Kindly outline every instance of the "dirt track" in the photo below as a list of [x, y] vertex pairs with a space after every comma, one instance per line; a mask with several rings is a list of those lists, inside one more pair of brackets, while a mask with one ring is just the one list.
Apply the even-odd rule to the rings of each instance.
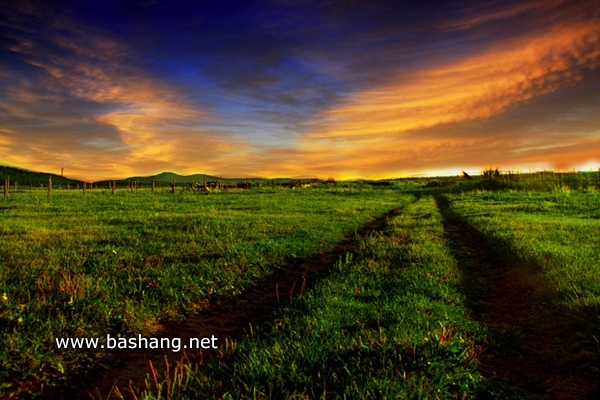
[[[227, 300], [202, 305], [201, 310], [187, 318], [184, 324], [163, 325], [153, 337], [181, 338], [182, 345], [190, 338], [200, 338], [216, 336], [219, 344], [223, 344], [226, 338], [235, 338], [249, 329], [250, 325], [268, 319], [278, 307], [294, 296], [299, 296], [307, 289], [313, 286], [319, 275], [326, 274], [329, 267], [348, 252], [352, 252], [357, 244], [356, 236], [363, 237], [371, 232], [384, 229], [389, 218], [398, 214], [402, 208], [396, 208], [345, 237], [330, 251], [317, 254], [309, 258], [291, 260], [276, 274], [262, 279], [246, 292]], [[145, 378], [150, 372], [149, 359], [159, 373], [165, 371], [165, 357], [172, 367], [183, 358], [182, 352], [176, 353], [170, 350], [115, 350], [114, 353], [122, 360], [119, 364], [106, 371], [97, 379], [83, 383], [80, 387], [65, 391], [54, 391], [44, 394], [44, 398], [61, 399], [79, 398], [104, 399], [110, 395], [114, 387], [118, 387], [123, 395], [131, 398], [130, 385], [136, 393], [143, 387]], [[207, 350], [199, 352], [196, 350], [192, 353], [187, 353], [184, 357], [193, 362], [198, 362], [219, 356], [218, 350]]]
[[440, 196], [435, 199], [444, 221], [444, 229], [452, 252], [463, 274], [462, 285], [474, 317], [489, 327], [488, 350], [481, 360], [480, 369], [485, 377], [504, 383], [511, 398], [578, 399], [600, 398], [599, 387], [590, 368], [566, 359], [578, 349], [570, 348], [577, 333], [565, 320], [565, 314], [571, 311], [559, 309], [548, 294], [532, 283], [539, 281], [541, 268], [535, 266], [519, 267], [516, 259], [489, 244], [478, 230], [452, 213], [446, 197]]
[[[447, 198], [437, 197], [437, 204], [444, 221], [444, 228], [452, 253], [463, 273], [462, 289], [466, 295], [473, 317], [487, 326], [490, 333], [487, 342], [487, 350], [480, 360], [480, 371], [486, 377], [503, 385], [502, 395], [512, 398], [570, 399], [600, 398], [599, 386], [589, 368], [565, 359], [556, 358], [557, 354], [564, 355], [575, 332], [559, 315], [569, 311], [547, 306], [552, 300], [532, 285], [532, 275], [537, 273], [535, 268], [513, 268], [510, 254], [503, 254], [485, 240], [479, 231], [451, 212]], [[189, 317], [184, 324], [164, 326], [154, 337], [181, 337], [183, 344], [190, 337], [209, 337], [214, 334], [222, 344], [227, 337], [235, 339], [248, 330], [250, 325], [267, 320], [280, 305], [314, 285], [315, 281], [341, 256], [353, 251], [356, 245], [356, 236], [353, 232], [339, 242], [332, 250], [306, 259], [290, 260], [276, 275], [268, 276], [244, 293], [228, 300], [207, 304], [197, 313]], [[51, 393], [51, 398], [107, 398], [115, 384], [127, 398], [129, 381], [137, 392], [142, 386], [149, 371], [148, 360], [152, 362], [159, 372], [164, 371], [165, 356], [171, 365], [181, 360], [182, 354], [169, 351], [120, 351], [121, 363], [76, 391]], [[362, 237], [373, 231], [384, 229], [389, 218], [399, 213], [400, 209], [396, 209], [360, 229], [357, 234]], [[187, 354], [188, 360], [196, 362], [219, 356], [217, 351]], [[562, 346], [559, 353], [555, 349]]]

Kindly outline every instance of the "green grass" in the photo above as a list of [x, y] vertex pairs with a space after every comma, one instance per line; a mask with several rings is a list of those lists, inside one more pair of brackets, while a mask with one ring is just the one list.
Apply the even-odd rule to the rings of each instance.
[[525, 264], [540, 268], [544, 279], [557, 293], [557, 298], [574, 305], [597, 304], [600, 300], [600, 248], [598, 241], [600, 237], [600, 192], [565, 191], [543, 192], [514, 192], [482, 192], [452, 197], [452, 209], [473, 225], [498, 246], [506, 246], [516, 258]]
[[0, 397], [39, 393], [40, 388], [65, 384], [106, 361], [107, 353], [55, 349], [54, 337], [103, 337], [107, 334], [152, 333], [157, 321], [171, 321], [181, 319], [198, 303], [239, 294], [256, 280], [272, 273], [282, 266], [286, 258], [306, 257], [318, 251], [329, 249], [345, 235], [397, 206], [398, 191], [390, 189], [331, 189], [294, 191], [282, 189], [222, 192], [206, 195], [178, 192], [173, 197], [166, 189], [152, 196], [147, 190], [135, 196], [123, 190], [112, 196], [108, 190], [89, 191], [85, 197], [79, 192], [55, 190], [51, 199], [42, 191], [19, 193], [0, 200]]
[[[563, 337], [562, 347], [548, 356], [557, 367], [572, 365], [600, 379], [600, 274], [600, 192], [593, 190], [577, 191], [557, 188], [551, 191], [535, 192], [514, 191], [492, 192], [475, 192], [450, 197], [452, 210], [482, 233], [499, 254], [504, 257], [512, 268], [521, 269], [534, 289], [533, 298], [544, 302], [540, 307], [551, 310], [554, 325], [570, 332], [569, 337]], [[541, 312], [528, 318], [534, 320], [548, 314]]]
[[[477, 229], [511, 268], [523, 270], [535, 289], [534, 300], [552, 312], [531, 316], [532, 321], [553, 314], [571, 335], [564, 346], [554, 345], [546, 360], [561, 368], [576, 365], [595, 375], [600, 368], [600, 193], [594, 185], [597, 174], [552, 177], [555, 181], [442, 181], [430, 186], [423, 182], [395, 182], [390, 186], [350, 184], [299, 190], [272, 188], [224, 191], [208, 195], [159, 188], [154, 196], [146, 188], [135, 195], [120, 189], [114, 197], [108, 190], [71, 191], [55, 190], [49, 200], [45, 190], [23, 188], [0, 201], [0, 398], [40, 394], [41, 387], [66, 386], [85, 379], [86, 374], [109, 362], [111, 353], [56, 349], [54, 338], [141, 334], [151, 337], [158, 324], [179, 321], [201, 304], [236, 296], [262, 278], [275, 273], [288, 261], [325, 251], [369, 221], [397, 207], [406, 206], [385, 231], [360, 239], [358, 248], [333, 268], [331, 274], [278, 311], [274, 319], [253, 327], [252, 333], [223, 347], [223, 357], [203, 365], [180, 365], [168, 381], [148, 380], [147, 400], [170, 394], [171, 399], [197, 397], [232, 398], [291, 397], [464, 398], [505, 396], [514, 392], [480, 375], [478, 363], [490, 355], [490, 337], [511, 343], [510, 329], [491, 335], [487, 327], [472, 319], [464, 273], [454, 257], [449, 237], [431, 195], [446, 193], [452, 213]], [[514, 347], [491, 349], [496, 352], [514, 351]], [[541, 185], [543, 191], [521, 189]]]
[[244, 339], [228, 344], [221, 359], [212, 361], [200, 369], [191, 365], [180, 365], [168, 382], [148, 379], [148, 390], [141, 398], [150, 399], [163, 398], [180, 399], [201, 397], [206, 398], [469, 398], [479, 395], [493, 395], [477, 369], [477, 358], [484, 349], [485, 328], [471, 319], [460, 290], [461, 274], [446, 244], [441, 219], [431, 196], [412, 204], [407, 197], [402, 202], [406, 207], [403, 213], [394, 219], [384, 233], [374, 234], [361, 241], [355, 256], [349, 255], [338, 263], [330, 276], [319, 282], [315, 288], [296, 298], [279, 312], [274, 321], [254, 328]]

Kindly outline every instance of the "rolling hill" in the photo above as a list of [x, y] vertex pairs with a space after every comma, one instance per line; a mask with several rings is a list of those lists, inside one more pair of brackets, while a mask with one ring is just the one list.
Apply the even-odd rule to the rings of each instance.
[[14, 167], [4, 166], [0, 166], [0, 179], [2, 182], [9, 177], [11, 184], [16, 182], [20, 185], [32, 185], [36, 186], [41, 185], [47, 185], [49, 176], [51, 178], [53, 186], [57, 186], [70, 184], [74, 187], [82, 182], [79, 180], [71, 179], [55, 174], [44, 172], [40, 172]]
[[[255, 182], [269, 182], [273, 181], [281, 184], [285, 184], [292, 180], [310, 180], [313, 178], [278, 178], [274, 179], [241, 177], [237, 178], [221, 178], [217, 176], [204, 174], [181, 175], [173, 172], [164, 172], [150, 176], [135, 176], [123, 179], [114, 180], [118, 187], [126, 187], [132, 182], [136, 182], [140, 185], [149, 185], [154, 181], [157, 185], [162, 186], [172, 183], [174, 179], [177, 184], [199, 182], [197, 183], [216, 181], [220, 181], [224, 184], [234, 184], [238, 182], [250, 181]], [[54, 186], [70, 184], [73, 188], [76, 184], [81, 184], [81, 180], [72, 179], [55, 174], [50, 173], [33, 171], [16, 167], [0, 166], [0, 186], [3, 179], [10, 178], [10, 182], [18, 182], [19, 185], [47, 185], [49, 176]], [[112, 184], [113, 180], [101, 180], [92, 182], [95, 185], [103, 187]]]

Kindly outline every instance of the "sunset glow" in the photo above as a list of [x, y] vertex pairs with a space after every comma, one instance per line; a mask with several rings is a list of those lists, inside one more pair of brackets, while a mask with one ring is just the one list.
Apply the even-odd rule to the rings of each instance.
[[505, 169], [594, 168], [600, 165], [600, 10], [593, 2], [553, 1], [422, 3], [375, 2], [370, 5], [341, 6], [336, 3], [293, 3], [274, 1], [213, 3], [195, 6], [148, 2], [127, 6], [112, 5], [83, 7], [78, 2], [1, 4], [0, 20], [1, 53], [0, 66], [0, 164], [58, 173], [64, 166], [67, 176], [91, 180], [153, 174], [164, 171], [259, 177], [386, 178], [423, 174], [444, 174], [495, 166]]

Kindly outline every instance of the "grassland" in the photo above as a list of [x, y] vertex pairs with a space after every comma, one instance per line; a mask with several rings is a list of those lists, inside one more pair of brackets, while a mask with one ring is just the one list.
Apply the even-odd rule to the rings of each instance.
[[587, 191], [558, 190], [551, 191], [532, 191], [474, 192], [464, 195], [450, 197], [453, 210], [485, 235], [493, 244], [520, 261], [524, 265], [536, 270], [545, 284], [555, 290], [558, 298], [579, 303], [579, 307], [599, 302], [598, 271], [594, 267], [600, 264], [600, 247], [598, 243], [600, 228], [600, 192], [595, 190]]
[[[257, 285], [271, 284], [320, 256], [326, 272], [299, 289], [277, 293], [276, 314], [258, 304], [245, 334], [236, 330], [219, 351], [201, 360], [185, 360], [165, 374], [148, 375], [145, 389], [121, 390], [125, 397], [153, 398], [365, 398], [580, 398], [600, 396], [600, 363], [600, 221], [597, 173], [543, 176], [539, 179], [412, 180], [384, 185], [350, 184], [294, 190], [279, 187], [202, 193], [159, 189], [154, 196], [145, 188], [134, 194], [127, 190], [90, 190], [85, 197], [81, 192], [55, 190], [50, 199], [44, 190], [24, 190], [0, 201], [0, 396], [36, 396], [53, 386], [59, 388], [85, 382], [105, 365], [115, 371], [112, 352], [55, 349], [55, 337], [103, 337], [107, 335], [158, 334], [167, 325], [174, 336], [193, 317], [198, 320], [236, 317], [236, 306], [251, 308], [258, 297], [250, 294]], [[359, 228], [397, 208], [402, 210], [390, 218], [384, 230], [364, 234]], [[334, 263], [342, 248], [349, 252]], [[265, 318], [253, 320], [261, 312]]]
[[57, 350], [54, 345], [55, 337], [104, 337], [108, 331], [114, 335], [136, 333], [151, 334], [158, 323], [180, 320], [198, 304], [239, 294], [257, 279], [275, 272], [287, 258], [303, 257], [330, 248], [345, 235], [397, 205], [398, 193], [392, 190], [342, 189], [303, 192], [280, 189], [220, 192], [207, 196], [194, 193], [142, 192], [135, 196], [123, 190], [112, 196], [109, 191], [89, 191], [85, 197], [79, 192], [55, 191], [50, 200], [44, 191], [18, 193], [3, 199], [0, 205], [0, 285], [0, 323], [2, 327], [0, 339], [0, 396], [38, 393], [45, 387], [69, 383], [106, 361], [107, 353]]
[[504, 303], [511, 305], [512, 310], [503, 310], [513, 321], [505, 319], [505, 327], [497, 324], [504, 319], [496, 314], [491, 324], [500, 329], [498, 336], [510, 337], [504, 352], [512, 351], [521, 354], [530, 352], [542, 362], [538, 365], [531, 365], [523, 370], [521, 376], [511, 376], [523, 380], [525, 373], [531, 381], [538, 380], [529, 386], [535, 393], [570, 394], [575, 398], [582, 398], [598, 391], [598, 387], [590, 382], [600, 382], [600, 245], [600, 195], [595, 188], [578, 191], [556, 188], [549, 191], [508, 191], [494, 192], [480, 191], [450, 197], [449, 212], [481, 234], [486, 244], [505, 265], [505, 270], [494, 272], [494, 285], [504, 291]]
[[[577, 191], [553, 185], [551, 190], [474, 190], [457, 194], [438, 194], [434, 202], [430, 187], [410, 191], [421, 199], [414, 204], [406, 203], [402, 214], [391, 221], [386, 231], [364, 238], [353, 254], [336, 264], [333, 273], [302, 297], [292, 300], [271, 322], [254, 327], [252, 332], [230, 343], [220, 358], [201, 365], [181, 363], [169, 377], [147, 379], [147, 390], [139, 396], [144, 399], [209, 397], [214, 398], [499, 398], [587, 398], [599, 395], [600, 327], [598, 288], [600, 283], [598, 247], [599, 230], [598, 193], [594, 188]], [[458, 192], [455, 187], [445, 192]]]
[[461, 273], [445, 244], [441, 219], [432, 197], [413, 204], [405, 197], [402, 202], [406, 207], [400, 216], [393, 219], [386, 230], [361, 240], [355, 256], [349, 255], [337, 263], [332, 274], [318, 283], [315, 288], [296, 298], [280, 311], [272, 323], [262, 325], [237, 342], [230, 344], [223, 357], [195, 371], [192, 365], [180, 365], [173, 382], [149, 383], [150, 390], [140, 397], [147, 399], [166, 398], [378, 398], [468, 398], [481, 394], [492, 394], [477, 370], [477, 358], [482, 352], [485, 339], [485, 328], [471, 319], [460, 290]]

